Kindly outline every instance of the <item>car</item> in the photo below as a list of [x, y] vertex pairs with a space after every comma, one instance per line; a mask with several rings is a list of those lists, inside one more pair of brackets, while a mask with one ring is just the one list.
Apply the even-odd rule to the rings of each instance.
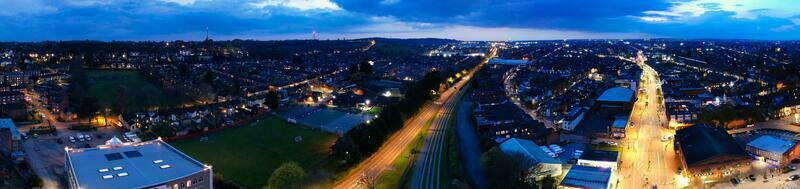
[[754, 174], [750, 174], [748, 177], [749, 180], [753, 181], [753, 182], [757, 180], [757, 179]]
[[800, 175], [794, 174], [796, 175], [792, 175], [786, 179], [788, 180], [786, 181], [792, 181], [800, 179]]
[[71, 136], [70, 135], [69, 139], [71, 143], [75, 143], [76, 141], [75, 137]]
[[735, 186], [739, 184], [740, 182], [737, 178], [733, 178], [731, 180], [730, 178], [730, 182], [733, 183], [731, 184]]
[[754, 124], [748, 124], [746, 127], [748, 128], [753, 127], [754, 127]]
[[92, 139], [93, 138], [89, 135], [85, 135], [85, 137], [84, 137], [87, 141], [91, 141]]
[[675, 136], [671, 135], [667, 135], [661, 138], [662, 143], [663, 142], [665, 142], [670, 140]]
[[26, 140], [30, 137], [25, 133], [21, 133], [22, 138]]
[[794, 165], [791, 165], [787, 167], [789, 168], [789, 169], [793, 171], [797, 169], [798, 168]]

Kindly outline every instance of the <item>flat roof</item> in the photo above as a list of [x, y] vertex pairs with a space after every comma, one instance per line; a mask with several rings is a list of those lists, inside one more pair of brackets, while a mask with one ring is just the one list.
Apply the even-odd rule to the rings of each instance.
[[560, 186], [574, 187], [577, 188], [600, 189], [605, 189], [607, 188], [611, 178], [611, 170], [608, 168], [591, 167], [587, 166], [574, 165], [569, 171], [560, 184]]
[[615, 151], [592, 150], [586, 150], [581, 156], [579, 159], [584, 160], [602, 161], [611, 162], [617, 162], [619, 155], [618, 156], [619, 153]]
[[789, 150], [796, 145], [796, 142], [786, 140], [772, 136], [765, 135], [747, 143], [748, 146], [766, 151], [779, 154], [783, 154]]
[[561, 162], [553, 158], [548, 155], [537, 145], [531, 141], [523, 139], [512, 138], [500, 144], [500, 149], [505, 153], [518, 153], [522, 154], [531, 159], [535, 161], [535, 163], [561, 164]]
[[132, 143], [123, 143], [119, 145], [102, 145], [94, 148], [74, 149], [67, 149], [66, 153], [75, 181], [80, 188], [140, 188], [149, 187], [179, 178], [185, 177], [205, 170], [205, 165], [184, 154], [161, 140], [153, 140], [148, 142]]
[[0, 119], [0, 128], [7, 128], [10, 130], [11, 134], [13, 140], [21, 140], [21, 136], [16, 126], [12, 120], [13, 119], [4, 118], [2, 119]]
[[626, 88], [618, 87], [615, 87], [608, 89], [601, 94], [601, 96], [599, 96], [597, 100], [599, 101], [620, 102], [631, 102], [633, 98], [634, 91], [630, 89]]
[[627, 124], [628, 120], [628, 117], [622, 116], [616, 116], [614, 121], [611, 126], [617, 128], [625, 128]]

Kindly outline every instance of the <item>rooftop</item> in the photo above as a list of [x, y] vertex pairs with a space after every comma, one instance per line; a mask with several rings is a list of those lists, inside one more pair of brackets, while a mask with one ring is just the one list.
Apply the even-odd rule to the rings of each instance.
[[611, 170], [607, 168], [592, 167], [586, 166], [574, 165], [569, 171], [560, 184], [560, 186], [574, 187], [577, 188], [600, 189], [606, 189], [611, 179]]
[[600, 161], [613, 162], [617, 162], [619, 155], [618, 156], [619, 153], [615, 151], [592, 150], [586, 150], [581, 156], [579, 159], [586, 160]]
[[764, 135], [746, 144], [749, 145], [748, 146], [766, 151], [771, 152], [769, 153], [783, 154], [788, 151], [796, 145], [796, 142], [786, 140], [775, 137], [774, 136]]
[[5, 119], [0, 119], [0, 129], [7, 128], [10, 130], [11, 134], [13, 140], [21, 140], [21, 136], [16, 126], [12, 120], [13, 119], [3, 118]]
[[178, 178], [204, 171], [207, 167], [201, 163], [184, 154], [163, 141], [159, 140], [137, 143], [121, 143], [119, 139], [113, 138], [106, 144], [94, 148], [74, 149], [66, 148], [67, 159], [70, 163], [72, 173], [77, 184], [81, 188], [143, 188], [162, 183]]
[[614, 121], [611, 126], [615, 128], [623, 128], [623, 130], [626, 126], [628, 121], [628, 117], [624, 116], [616, 116]]
[[536, 163], [561, 164], [561, 162], [553, 158], [548, 155], [537, 145], [531, 141], [523, 139], [512, 138], [500, 144], [500, 149], [505, 153], [519, 153], [531, 159]]
[[738, 156], [744, 158], [748, 158], [750, 157], [734, 140], [727, 132], [719, 128], [704, 124], [699, 124], [694, 126], [684, 128], [676, 131], [675, 138], [676, 145], [680, 146], [681, 153], [686, 165], [688, 166], [711, 159], [722, 156]]
[[597, 100], [599, 101], [618, 102], [631, 102], [633, 98], [634, 91], [630, 89], [619, 87], [616, 87], [605, 90]]

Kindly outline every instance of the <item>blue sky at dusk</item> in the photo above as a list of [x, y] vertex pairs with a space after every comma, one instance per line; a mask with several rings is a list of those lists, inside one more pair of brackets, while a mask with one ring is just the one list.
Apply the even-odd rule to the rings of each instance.
[[79, 40], [202, 40], [207, 26], [213, 39], [309, 39], [313, 30], [320, 39], [379, 37], [414, 38], [427, 37], [448, 38], [464, 40], [514, 40], [612, 38], [726, 38], [749, 39], [800, 39], [800, 1], [792, 0], [517, 0], [70, 0], [0, 0], [0, 41]]

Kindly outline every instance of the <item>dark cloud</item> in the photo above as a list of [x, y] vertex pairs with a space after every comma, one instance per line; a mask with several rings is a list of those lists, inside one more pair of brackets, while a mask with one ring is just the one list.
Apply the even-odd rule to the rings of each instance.
[[[205, 1], [199, 0], [192, 4], [183, 5], [158, 1], [114, 0], [54, 1], [46, 4], [39, 0], [31, 0], [15, 7], [29, 7], [25, 9], [14, 9], [8, 6], [0, 8], [0, 41], [68, 40], [73, 39], [122, 40], [142, 40], [201, 39], [205, 27], [209, 27], [212, 36], [228, 36], [260, 38], [264, 36], [290, 36], [309, 33], [313, 30], [330, 34], [357, 34], [372, 33], [379, 35], [403, 32], [410, 35], [415, 32], [422, 34], [453, 27], [490, 28], [508, 28], [516, 31], [551, 31], [580, 32], [589, 36], [640, 34], [665, 37], [700, 38], [747, 38], [770, 39], [800, 39], [800, 26], [786, 18], [759, 16], [755, 18], [733, 18], [733, 13], [720, 10], [720, 5], [713, 3], [700, 5], [709, 11], [700, 16], [678, 21], [676, 17], [664, 17], [665, 23], [645, 22], [638, 17], [660, 15], [647, 15], [642, 12], [654, 10], [664, 11], [675, 5], [664, 0], [429, 0], [332, 0], [341, 10], [298, 9], [289, 7], [273, 6], [258, 7], [253, 5], [254, 0]], [[752, 9], [756, 12], [767, 12], [772, 10], [762, 9]], [[446, 33], [441, 36], [428, 36], [447, 38]], [[504, 30], [490, 30], [500, 32]]]

